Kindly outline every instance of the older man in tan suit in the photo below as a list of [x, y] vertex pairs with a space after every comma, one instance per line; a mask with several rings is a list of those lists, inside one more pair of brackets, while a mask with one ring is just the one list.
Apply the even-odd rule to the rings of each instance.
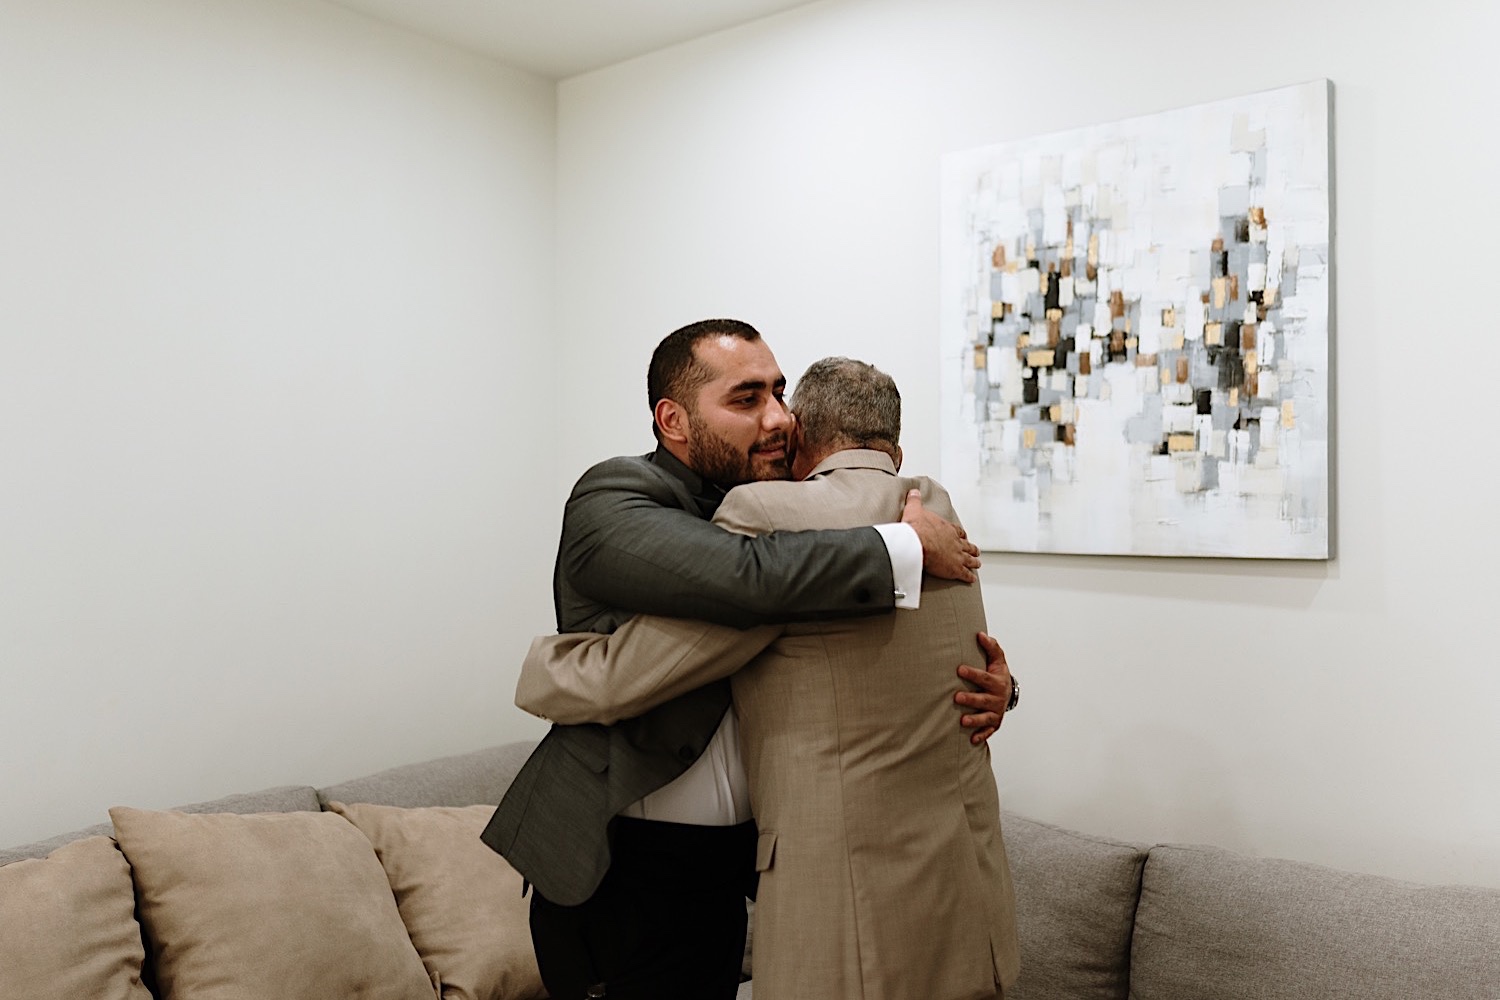
[[[978, 587], [928, 580], [918, 612], [880, 618], [741, 630], [671, 619], [638, 617], [612, 635], [561, 635], [536, 640], [524, 668], [516, 699], [522, 707], [559, 722], [614, 721], [719, 677], [733, 675], [734, 702], [753, 811], [759, 827], [759, 890], [754, 929], [755, 1000], [978, 1000], [1000, 996], [1018, 972], [1012, 888], [1000, 830], [998, 799], [987, 748], [971, 747], [946, 707], [953, 663], [965, 659], [986, 622]], [[860, 362], [835, 357], [813, 364], [792, 397], [801, 441], [793, 473], [804, 482], [763, 482], [737, 487], [724, 500], [714, 521], [743, 533], [871, 525], [897, 516], [910, 489], [941, 516], [956, 520], [946, 492], [930, 479], [899, 477], [900, 398], [890, 377]]]

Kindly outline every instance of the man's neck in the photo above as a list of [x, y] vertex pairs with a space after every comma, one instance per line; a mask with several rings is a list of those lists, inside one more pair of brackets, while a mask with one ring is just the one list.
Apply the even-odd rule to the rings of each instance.
[[804, 470], [801, 475], [795, 477], [800, 481], [805, 480], [829, 459], [844, 452], [859, 451], [867, 451], [882, 455], [891, 460], [894, 467], [899, 471], [900, 465], [899, 448], [894, 456], [887, 449], [879, 447], [871, 447], [862, 444], [845, 442], [816, 449], [799, 452], [795, 467]]
[[720, 494], [725, 493], [736, 484], [724, 484], [713, 481], [704, 476], [700, 471], [692, 466], [689, 459], [689, 450], [686, 444], [670, 441], [660, 440], [658, 444], [658, 449], [665, 452], [676, 459], [678, 463], [695, 477], [705, 491], [716, 491]]
[[694, 498], [700, 508], [700, 516], [711, 517], [724, 496], [725, 490], [707, 481], [663, 443], [659, 443], [653, 457], [656, 464], [666, 469], [682, 481]]
[[658, 449], [668, 453], [684, 466], [690, 469], [689, 454], [686, 443], [662, 439], [658, 439]]

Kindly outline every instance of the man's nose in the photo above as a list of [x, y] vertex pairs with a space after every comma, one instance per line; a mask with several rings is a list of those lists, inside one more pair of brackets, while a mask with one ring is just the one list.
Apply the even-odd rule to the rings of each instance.
[[794, 419], [783, 400], [773, 398], [771, 404], [767, 406], [763, 420], [763, 427], [767, 432], [782, 431], [790, 432]]

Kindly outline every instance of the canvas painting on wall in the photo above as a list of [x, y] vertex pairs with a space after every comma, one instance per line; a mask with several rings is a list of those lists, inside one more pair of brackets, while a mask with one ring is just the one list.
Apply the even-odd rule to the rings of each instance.
[[1329, 83], [1319, 82], [951, 154], [943, 161], [942, 476], [971, 535], [982, 548], [1001, 551], [1306, 559], [1329, 557]]

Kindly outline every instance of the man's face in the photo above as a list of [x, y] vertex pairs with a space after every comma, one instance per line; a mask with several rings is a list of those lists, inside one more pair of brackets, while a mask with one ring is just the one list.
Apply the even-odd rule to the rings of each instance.
[[730, 335], [702, 340], [695, 347], [695, 357], [714, 374], [700, 390], [693, 404], [688, 407], [688, 466], [705, 479], [726, 488], [752, 481], [786, 479], [790, 476], [792, 418], [783, 401], [785, 379], [768, 346], [762, 340], [748, 341]]

